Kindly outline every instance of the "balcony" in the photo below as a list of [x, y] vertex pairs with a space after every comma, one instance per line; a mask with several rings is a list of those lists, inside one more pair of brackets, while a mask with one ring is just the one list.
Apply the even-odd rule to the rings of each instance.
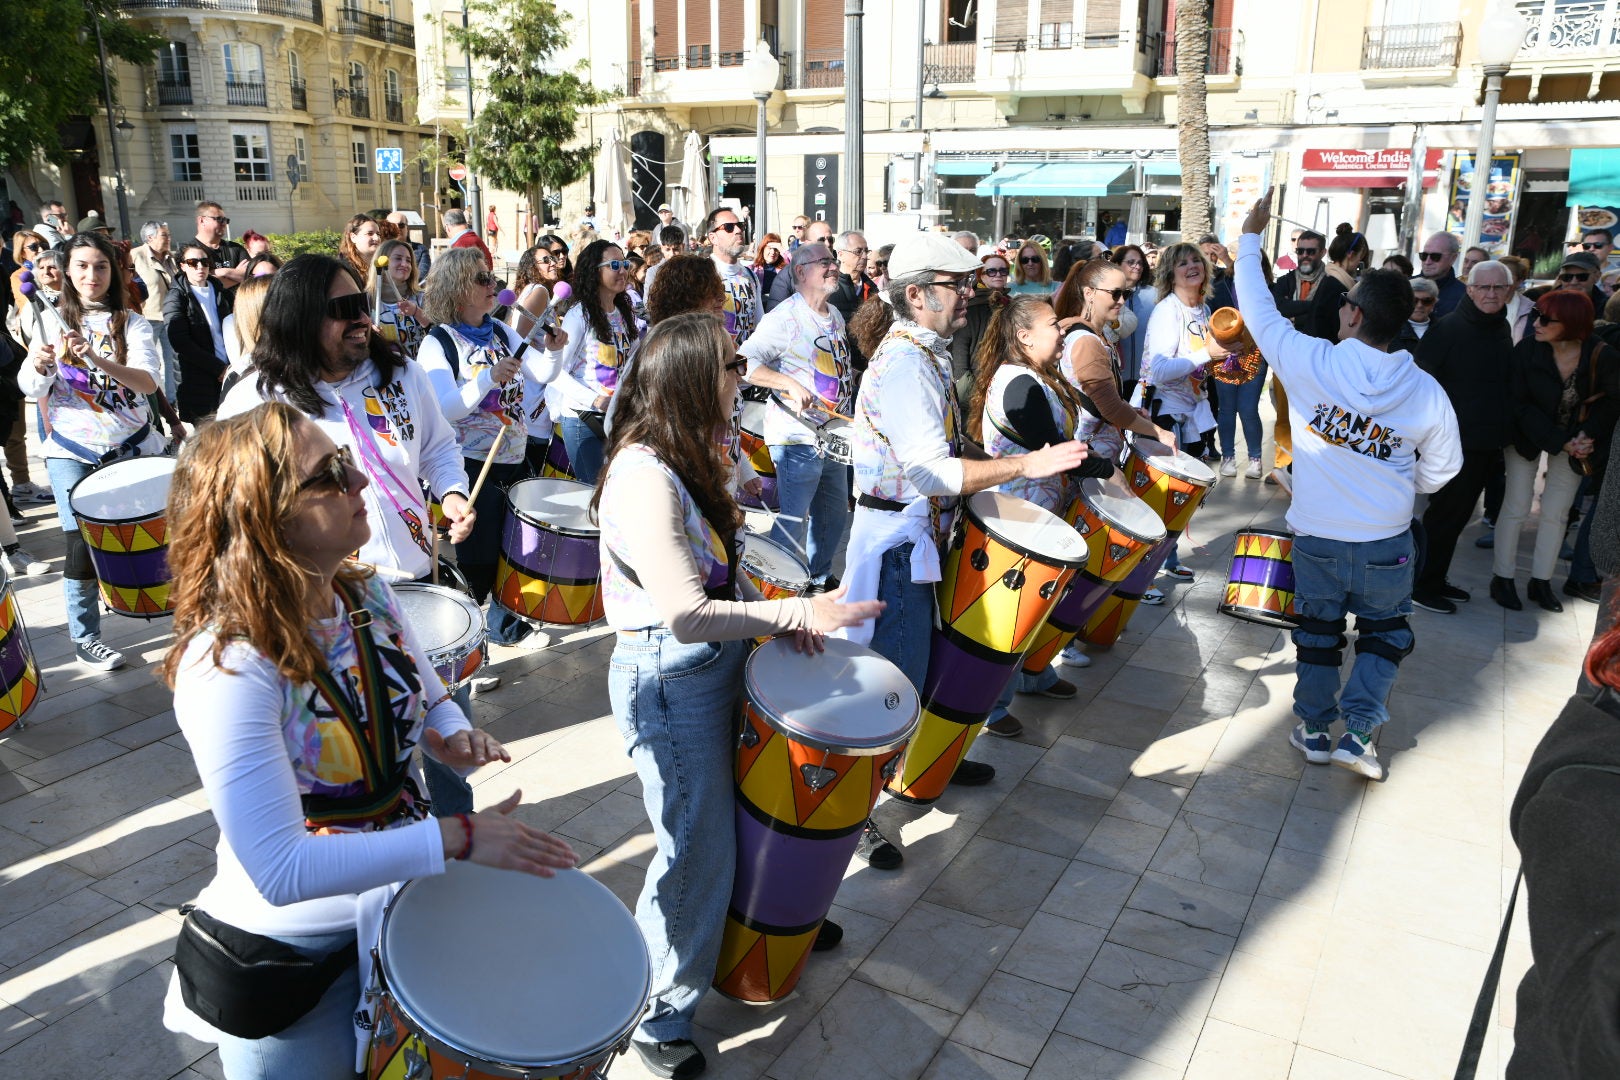
[[364, 89], [342, 89], [334, 81], [333, 90], [334, 107], [342, 100], [347, 99], [350, 107], [350, 115], [357, 118], [369, 119], [371, 114], [369, 103], [369, 93]]
[[267, 107], [266, 86], [262, 72], [249, 75], [226, 76], [226, 104], [233, 106], [248, 106]]
[[[1229, 76], [1242, 74], [1242, 62], [1241, 58], [1242, 34], [1233, 27], [1211, 28], [1209, 52], [1205, 72], [1206, 76]], [[1177, 76], [1176, 43], [1173, 35], [1155, 34], [1157, 55], [1160, 59], [1154, 76], [1160, 78], [1173, 78]]]
[[924, 45], [923, 82], [927, 84], [954, 84], [971, 83], [975, 77], [977, 41]]
[[398, 124], [404, 124], [404, 114], [403, 101], [401, 97], [387, 96], [385, 100], [385, 107], [384, 114], [387, 122]]
[[282, 19], [295, 19], [319, 25], [324, 25], [324, 14], [321, 0], [120, 0], [122, 10], [135, 12], [177, 10], [204, 11], [233, 15], [250, 14]]
[[840, 88], [845, 85], [844, 70], [845, 51], [841, 49], [805, 49], [797, 68], [790, 62], [791, 58], [787, 53], [783, 58], [786, 83], [785, 89]]
[[238, 181], [236, 185], [236, 193], [237, 201], [242, 203], [263, 202], [274, 202], [278, 199], [275, 185], [271, 183], [253, 183]]
[[352, 6], [341, 6], [338, 11], [340, 32], [366, 37], [379, 42], [415, 49], [414, 27], [409, 24]]
[[194, 204], [206, 198], [205, 185], [199, 182], [172, 182], [166, 185], [167, 201], [171, 206], [180, 207]]
[[169, 78], [157, 78], [156, 83], [156, 92], [157, 104], [161, 106], [180, 106], [191, 105], [193, 101], [191, 81], [188, 75]]
[[1610, 51], [1620, 44], [1620, 12], [1609, 10], [1610, 5], [1600, 0], [1519, 0], [1515, 6], [1529, 24], [1523, 46], [1525, 52], [1542, 56], [1557, 56], [1573, 52]]
[[308, 111], [307, 86], [303, 80], [290, 82], [290, 89], [291, 103], [293, 108], [300, 111]]
[[1460, 57], [1461, 25], [1454, 22], [1372, 26], [1365, 28], [1360, 67], [1364, 70], [1380, 70], [1455, 67]]

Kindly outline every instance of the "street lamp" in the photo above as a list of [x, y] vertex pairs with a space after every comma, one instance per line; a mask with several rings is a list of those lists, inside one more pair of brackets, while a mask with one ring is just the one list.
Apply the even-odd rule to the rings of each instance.
[[1526, 20], [1501, 0], [1495, 0], [1481, 23], [1479, 31], [1479, 57], [1486, 76], [1486, 86], [1478, 147], [1474, 160], [1474, 171], [1467, 205], [1463, 241], [1463, 248], [1478, 245], [1485, 204], [1489, 189], [1494, 146], [1494, 125], [1503, 79], [1510, 68], [1528, 29]]
[[117, 203], [119, 210], [121, 235], [127, 239], [130, 235], [130, 218], [121, 157], [119, 134], [123, 128], [130, 126], [126, 120], [115, 125], [108, 59], [100, 23], [101, 15], [92, 8], [90, 14], [94, 27], [102, 73], [104, 98], [109, 142], [113, 156]]
[[[478, 180], [468, 161], [466, 191], [468, 207], [471, 215], [469, 224], [476, 236], [483, 228]], [[465, 68], [468, 123], [466, 144], [470, 151], [476, 117], [473, 94], [473, 72], [472, 55], [464, 36], [463, 43]], [[464, 3], [461, 9], [461, 21], [464, 35], [469, 32], [469, 10]]]
[[744, 64], [745, 77], [758, 106], [756, 122], [756, 173], [754, 217], [754, 236], [757, 242], [767, 231], [767, 108], [770, 98], [776, 90], [781, 75], [780, 64], [765, 40], [760, 37]]

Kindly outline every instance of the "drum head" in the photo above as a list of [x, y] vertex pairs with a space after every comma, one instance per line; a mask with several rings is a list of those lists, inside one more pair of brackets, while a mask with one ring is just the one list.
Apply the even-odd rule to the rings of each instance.
[[1082, 496], [1087, 505], [1107, 523], [1134, 537], [1148, 543], [1156, 542], [1164, 538], [1166, 531], [1158, 515], [1135, 495], [1095, 477], [1084, 479], [1081, 485]]
[[1217, 481], [1216, 473], [1201, 461], [1178, 450], [1173, 450], [1161, 442], [1139, 436], [1133, 442], [1133, 448], [1140, 458], [1162, 472], [1202, 487], [1213, 487]]
[[126, 459], [103, 467], [87, 475], [75, 484], [70, 493], [70, 507], [76, 516], [103, 522], [139, 521], [164, 512], [176, 463], [174, 458], [157, 456]]
[[1079, 567], [1086, 562], [1087, 546], [1075, 529], [1056, 515], [1029, 501], [997, 491], [980, 491], [968, 498], [968, 512], [997, 538], [1020, 550], [1049, 562]]
[[739, 425], [741, 429], [757, 436], [763, 435], [767, 407], [764, 401], [745, 400], [741, 408]]
[[590, 518], [590, 504], [593, 493], [593, 486], [578, 481], [556, 478], [529, 478], [512, 485], [507, 492], [508, 501], [514, 512], [526, 521], [561, 533], [596, 536], [600, 531]]
[[765, 536], [750, 531], [745, 533], [743, 551], [741, 559], [745, 567], [764, 580], [800, 591], [810, 583], [810, 572], [806, 564], [787, 548]]
[[482, 614], [476, 603], [469, 597], [453, 589], [424, 583], [403, 582], [392, 585], [401, 613], [425, 652], [430, 655], [469, 644], [482, 634], [484, 627]]
[[390, 903], [381, 931], [379, 955], [384, 982], [405, 1015], [429, 1036], [488, 1062], [563, 1071], [612, 1047], [638, 1023], [649, 996], [650, 968], [646, 946], [632, 915], [607, 888], [579, 870], [563, 870], [550, 879], [452, 861], [444, 874], [409, 880]]
[[907, 739], [921, 718], [918, 694], [900, 669], [876, 652], [840, 638], [826, 637], [824, 653], [800, 654], [789, 637], [767, 641], [750, 655], [746, 668], [745, 685], [748, 699], [774, 727], [798, 742], [852, 756], [871, 756], [883, 753]]

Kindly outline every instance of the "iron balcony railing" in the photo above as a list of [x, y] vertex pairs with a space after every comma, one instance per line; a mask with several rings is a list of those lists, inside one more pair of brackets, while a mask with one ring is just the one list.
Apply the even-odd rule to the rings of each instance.
[[1611, 51], [1620, 45], [1620, 10], [1614, 10], [1603, 0], [1518, 0], [1515, 6], [1528, 23], [1523, 46], [1525, 50], [1541, 54], [1600, 50]]
[[291, 103], [294, 109], [302, 111], [308, 111], [307, 86], [303, 80], [290, 82]]
[[[1241, 47], [1243, 34], [1233, 27], [1211, 28], [1209, 50], [1205, 71], [1206, 75], [1242, 75]], [[1159, 77], [1173, 77], [1177, 76], [1176, 43], [1173, 35], [1155, 34], [1159, 61], [1155, 75]]]
[[281, 18], [296, 19], [320, 25], [324, 24], [322, 0], [121, 0], [120, 7], [125, 11], [192, 10], [237, 14], [253, 14]]
[[191, 79], [187, 75], [173, 78], [161, 78], [156, 79], [157, 103], [161, 106], [172, 106], [191, 105], [193, 101]]
[[263, 107], [267, 106], [266, 85], [262, 74], [250, 76], [226, 76], [226, 100], [228, 105], [237, 106], [254, 106]]
[[837, 88], [845, 85], [845, 53], [843, 49], [806, 49], [803, 54], [797, 86], [801, 88]]
[[976, 72], [976, 41], [924, 45], [923, 82], [929, 84], [956, 84], [973, 82]]
[[1361, 65], [1362, 70], [1380, 70], [1414, 68], [1455, 67], [1459, 61], [1462, 32], [1460, 22], [1368, 26], [1364, 32]]
[[415, 47], [414, 27], [409, 24], [349, 5], [338, 8], [340, 32], [362, 36], [381, 42], [411, 48]]
[[395, 97], [385, 97], [385, 116], [387, 121], [393, 123], [404, 123], [404, 117], [403, 98]]

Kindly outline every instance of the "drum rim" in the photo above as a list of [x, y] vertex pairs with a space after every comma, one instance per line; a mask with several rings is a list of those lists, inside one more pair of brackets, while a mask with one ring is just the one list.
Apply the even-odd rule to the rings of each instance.
[[[391, 919], [401, 898], [418, 882], [429, 878], [412, 878], [400, 885], [385, 907], [379, 927], [377, 941], [372, 949], [373, 965], [380, 994], [392, 1002], [419, 1037], [444, 1054], [488, 1068], [511, 1073], [515, 1077], [528, 1078], [539, 1070], [552, 1070], [564, 1076], [575, 1070], [603, 1061], [628, 1041], [645, 1014], [650, 998], [652, 970], [650, 956], [633, 914], [626, 911], [640, 943], [643, 960], [640, 993], [641, 1005], [609, 1041], [581, 1056], [565, 1060], [551, 1060], [523, 1063], [493, 1060], [465, 1048], [432, 1030], [407, 1001], [391, 988], [386, 950], [383, 946]], [[583, 871], [575, 869], [558, 873], [577, 873], [623, 907], [611, 890]], [[443, 875], [428, 875], [433, 879]]]
[[1270, 536], [1291, 541], [1295, 539], [1297, 534], [1290, 530], [1282, 530], [1270, 528], [1244, 528], [1237, 530], [1234, 534], [1234, 540], [1239, 537], [1247, 535], [1252, 536]]
[[[745, 570], [752, 570], [762, 581], [801, 593], [811, 582], [811, 573], [808, 565], [795, 554], [783, 545], [762, 534], [748, 530], [745, 524], [744, 541], [739, 559]], [[789, 558], [804, 571], [803, 581], [791, 581], [766, 573], [762, 573], [748, 564], [748, 543], [749, 539], [757, 539]]]
[[964, 517], [973, 521], [989, 536], [1006, 546], [1032, 559], [1065, 569], [1083, 569], [1088, 562], [1089, 552], [1087, 545], [1082, 542], [1080, 552], [1074, 559], [1068, 559], [1042, 552], [1030, 550], [1028, 546], [1015, 541], [989, 525], [974, 510], [972, 500], [981, 495], [999, 496], [1025, 502], [1048, 515], [1070, 532], [1078, 532], [1061, 518], [1035, 503], [1001, 492], [987, 489], [973, 493], [960, 501]]
[[525, 484], [533, 482], [542, 482], [554, 484], [575, 484], [590, 491], [591, 486], [580, 481], [557, 477], [527, 477], [512, 484], [507, 488], [506, 503], [508, 511], [523, 523], [563, 536], [592, 539], [600, 536], [600, 529], [593, 527], [583, 528], [558, 524], [546, 521], [519, 507], [512, 501], [511, 492]]
[[[487, 638], [487, 631], [481, 611], [470, 597], [456, 589], [443, 585], [435, 585], [428, 582], [403, 581], [390, 584], [396, 592], [404, 591], [421, 593], [427, 595], [443, 595], [463, 609], [470, 617], [470, 626], [463, 636], [436, 649], [423, 644], [418, 634], [418, 642], [431, 661], [435, 656], [468, 655], [481, 639]], [[409, 620], [402, 609], [401, 616], [409, 625]]]
[[[1133, 493], [1130, 496], [1146, 513], [1158, 530], [1156, 535], [1145, 534], [1114, 519], [1084, 496], [1093, 486], [1100, 488], [1105, 486], [1102, 481], [1094, 477], [1084, 479], [1081, 488], [1083, 505], [1090, 507], [1103, 519], [1104, 524], [1146, 544], [1157, 543], [1165, 538], [1167, 531], [1161, 519], [1146, 503]], [[1123, 501], [1124, 497], [1119, 495], [1112, 495], [1105, 490], [1097, 493], [1111, 499]]]
[[[93, 477], [123, 463], [119, 460], [97, 468], [81, 477], [70, 487], [68, 495], [69, 510], [76, 518], [97, 524], [106, 525], [138, 524], [166, 517], [168, 510], [166, 497], [162, 507], [143, 516], [110, 518], [103, 517], [83, 512], [75, 502], [76, 495], [82, 485]], [[122, 459], [126, 461], [136, 461], [147, 460], [153, 461], [166, 460], [171, 463], [168, 473], [172, 480], [176, 459], [165, 455], [142, 455], [135, 458]]]
[[[744, 701], [776, 731], [789, 739], [826, 753], [850, 757], [877, 757], [904, 746], [915, 733], [922, 719], [922, 707], [921, 696], [909, 683], [905, 684], [912, 693], [915, 704], [910, 721], [900, 729], [901, 735], [885, 736], [882, 744], [842, 745], [784, 726], [789, 721], [749, 691], [757, 684], [754, 678], [754, 666], [766, 649], [765, 645], [750, 652], [745, 664], [744, 679]], [[888, 660], [873, 650], [850, 642], [851, 646], [880, 659]], [[829, 641], [843, 641], [846, 639], [829, 639]]]
[[[1147, 455], [1138, 449], [1136, 441], [1130, 444], [1130, 457], [1150, 466], [1158, 471], [1174, 478], [1201, 488], [1210, 489], [1217, 485], [1220, 478], [1217, 472], [1203, 462], [1179, 449], [1166, 447], [1171, 452], [1167, 454]], [[1208, 473], [1208, 482], [1202, 477], [1187, 474], [1174, 468], [1167, 468], [1152, 463], [1157, 459], [1168, 458], [1173, 465], [1183, 459], [1195, 464], [1201, 469]]]

